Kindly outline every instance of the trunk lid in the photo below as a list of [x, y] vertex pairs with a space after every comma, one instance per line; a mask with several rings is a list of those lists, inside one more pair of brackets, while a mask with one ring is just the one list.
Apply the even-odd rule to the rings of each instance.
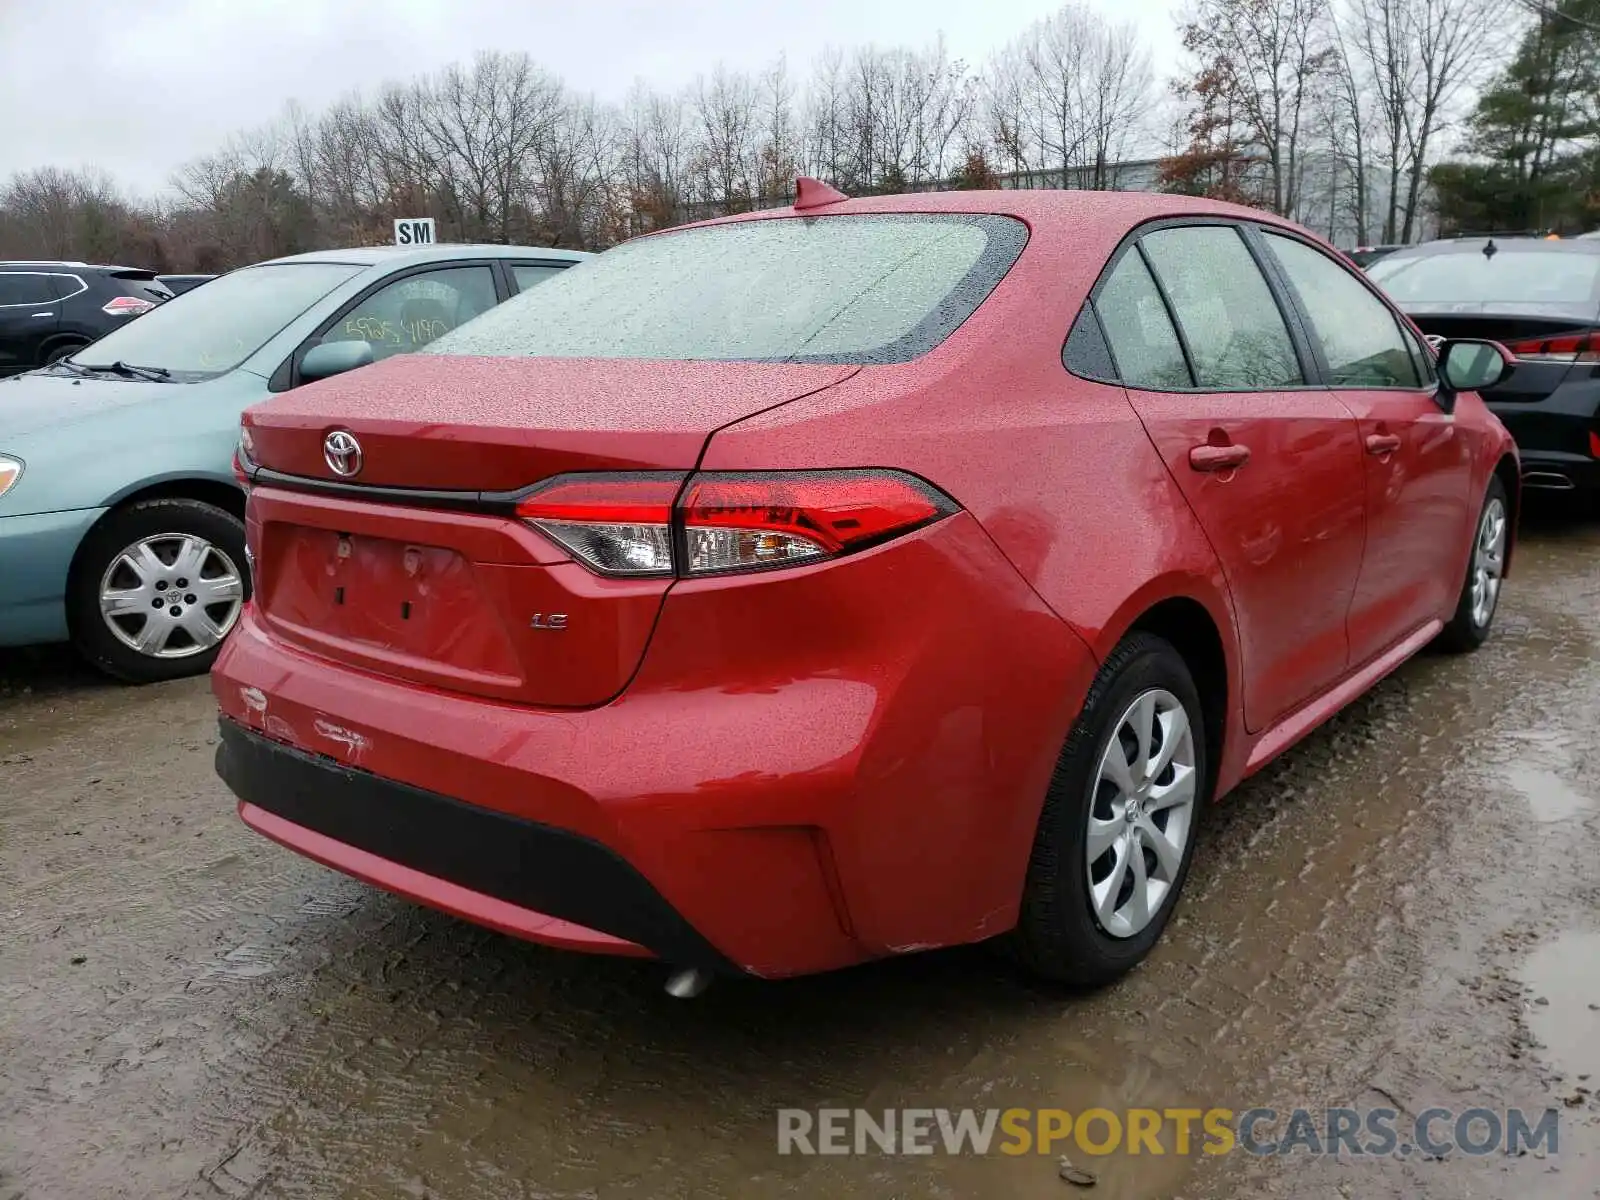
[[[1408, 306], [1407, 313], [1424, 333], [1445, 338], [1477, 338], [1494, 340], [1510, 346], [1523, 341], [1552, 339], [1588, 332], [1600, 324], [1600, 315], [1592, 305], [1547, 303], [1522, 305], [1466, 304], [1432, 306], [1420, 309]], [[1532, 403], [1545, 399], [1570, 377], [1585, 377], [1594, 371], [1594, 364], [1553, 361], [1522, 360], [1509, 379], [1500, 385], [1481, 394], [1487, 402]]]
[[[246, 526], [257, 569], [255, 603], [259, 618], [280, 637], [320, 655], [389, 677], [505, 701], [553, 707], [594, 707], [618, 695], [638, 666], [671, 579], [603, 579], [508, 511], [473, 511], [481, 493], [507, 492], [568, 472], [651, 470], [689, 474], [715, 428], [846, 379], [859, 367], [752, 363], [481, 359], [420, 355], [399, 358], [287, 394], [246, 411], [257, 475]], [[323, 439], [334, 429], [349, 431], [362, 446], [362, 468], [349, 479], [336, 475], [323, 457]], [[348, 490], [332, 494], [300, 480], [344, 483]]]
[[284, 394], [246, 411], [256, 465], [286, 474], [324, 480], [339, 479], [323, 458], [323, 438], [335, 428], [351, 432], [361, 444], [362, 468], [350, 482], [362, 485], [465, 491], [508, 491], [572, 470], [692, 469], [709, 434], [723, 425], [837, 383], [861, 369], [854, 365], [803, 365], [743, 362], [674, 362], [632, 360], [471, 358], [421, 354], [402, 356]]

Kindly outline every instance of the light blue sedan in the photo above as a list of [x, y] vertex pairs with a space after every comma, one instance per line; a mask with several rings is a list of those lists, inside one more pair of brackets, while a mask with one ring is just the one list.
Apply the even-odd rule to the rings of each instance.
[[383, 247], [303, 254], [237, 270], [184, 293], [49, 368], [0, 382], [0, 647], [70, 640], [91, 663], [122, 679], [144, 683], [207, 671], [251, 590], [242, 525], [244, 497], [230, 470], [241, 410], [276, 393], [414, 349], [586, 256], [577, 252], [516, 247], [451, 245], [423, 249]]

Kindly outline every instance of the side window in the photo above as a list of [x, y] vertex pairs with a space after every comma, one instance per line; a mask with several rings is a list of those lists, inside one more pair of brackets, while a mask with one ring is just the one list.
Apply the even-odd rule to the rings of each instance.
[[1434, 356], [1429, 346], [1408, 326], [1402, 323], [1401, 328], [1424, 386], [1430, 386], [1436, 381], [1436, 372], [1434, 366]]
[[1063, 363], [1068, 370], [1082, 378], [1098, 381], [1115, 383], [1119, 381], [1119, 375], [1092, 304], [1085, 303], [1073, 325], [1063, 349]]
[[87, 290], [87, 285], [78, 277], [73, 275], [57, 274], [51, 276], [51, 282], [56, 296], [61, 299], [66, 299], [80, 294]]
[[1325, 355], [1330, 385], [1354, 387], [1421, 387], [1417, 364], [1400, 325], [1389, 309], [1350, 273], [1313, 248], [1297, 240], [1264, 231], [1264, 237], [1298, 295]]
[[1178, 338], [1156, 284], [1136, 248], [1124, 253], [1093, 301], [1123, 384], [1133, 387], [1154, 390], [1180, 390], [1194, 387]]
[[1159, 229], [1145, 236], [1142, 243], [1170, 299], [1191, 354], [1198, 387], [1219, 390], [1263, 390], [1303, 384], [1305, 380], [1283, 314], [1239, 231], [1229, 226], [1190, 226]]
[[497, 304], [493, 273], [489, 266], [451, 267], [408, 276], [385, 286], [361, 300], [343, 314], [321, 338], [323, 342], [366, 340], [372, 347], [377, 360], [418, 349]]
[[513, 262], [509, 264], [518, 293], [528, 290], [539, 283], [545, 281], [566, 268], [543, 264]]
[[41, 273], [0, 273], [0, 305], [47, 305], [55, 303], [56, 298], [48, 275]]

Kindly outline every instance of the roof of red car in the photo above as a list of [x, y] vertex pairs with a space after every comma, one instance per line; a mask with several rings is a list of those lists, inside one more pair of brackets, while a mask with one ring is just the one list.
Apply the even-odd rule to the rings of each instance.
[[798, 210], [786, 207], [714, 219], [699, 224], [799, 216], [820, 216], [879, 213], [980, 213], [1010, 215], [1022, 219], [1034, 228], [1046, 228], [1070, 221], [1081, 226], [1085, 222], [1124, 228], [1164, 216], [1208, 215], [1250, 219], [1285, 225], [1293, 224], [1265, 211], [1216, 200], [1156, 192], [1006, 189], [985, 191], [949, 191], [860, 197]]

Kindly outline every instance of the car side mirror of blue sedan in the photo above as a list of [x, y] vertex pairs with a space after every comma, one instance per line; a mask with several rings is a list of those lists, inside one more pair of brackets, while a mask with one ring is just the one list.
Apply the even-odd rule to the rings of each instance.
[[315, 381], [347, 372], [372, 363], [375, 358], [371, 345], [363, 339], [319, 343], [306, 351], [300, 363], [299, 374], [302, 381]]

